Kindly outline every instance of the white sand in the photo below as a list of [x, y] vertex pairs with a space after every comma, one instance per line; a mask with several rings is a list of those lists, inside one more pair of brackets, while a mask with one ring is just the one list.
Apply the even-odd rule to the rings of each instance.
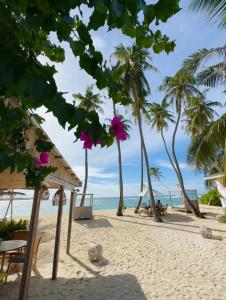
[[[115, 217], [115, 211], [106, 211], [96, 212], [95, 220], [87, 221], [73, 222], [72, 231], [71, 256], [65, 255], [67, 232], [68, 215], [63, 215], [61, 242], [60, 261], [58, 271], [58, 278], [55, 282], [50, 280], [51, 275], [56, 218], [56, 215], [40, 216], [39, 231], [43, 232], [43, 239], [40, 248], [36, 276], [32, 277], [30, 287], [30, 299], [71, 300], [118, 300], [173, 299], [177, 300], [184, 299], [198, 299], [209, 300], [226, 299], [226, 225], [218, 223], [215, 219], [216, 214], [220, 214], [221, 209], [213, 208], [202, 208], [202, 211], [208, 212], [205, 220], [198, 219], [190, 215], [173, 211], [164, 218], [165, 223], [154, 223], [151, 218], [134, 215], [133, 210], [127, 210], [125, 217]], [[9, 282], [4, 286], [0, 282], [0, 299], [8, 300], [17, 299], [19, 280], [13, 282], [16, 276], [9, 276]], [[104, 254], [103, 261], [95, 265], [90, 262], [87, 255], [87, 246], [92, 241], [103, 244]], [[199, 225], [210, 226], [213, 230], [214, 238], [210, 240], [202, 238], [199, 233]]]

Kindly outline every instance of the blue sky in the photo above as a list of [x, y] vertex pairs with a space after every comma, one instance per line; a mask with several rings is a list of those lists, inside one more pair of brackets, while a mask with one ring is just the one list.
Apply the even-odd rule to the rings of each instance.
[[[160, 102], [164, 95], [158, 91], [158, 87], [161, 83], [163, 78], [174, 74], [178, 69], [184, 59], [198, 49], [215, 47], [224, 45], [225, 40], [223, 31], [208, 23], [204, 14], [197, 14], [191, 13], [188, 9], [188, 5], [189, 1], [181, 1], [182, 10], [174, 16], [165, 24], [160, 24], [160, 29], [172, 39], [176, 41], [176, 47], [174, 52], [168, 55], [164, 54], [156, 55], [151, 53], [153, 63], [160, 71], [158, 74], [148, 73], [146, 75], [151, 86], [152, 94], [149, 98], [150, 101]], [[118, 170], [116, 145], [106, 149], [94, 149], [89, 152], [89, 178], [88, 191], [94, 193], [95, 197], [114, 196], [118, 196], [118, 179], [117, 174]], [[51, 114], [44, 114], [45, 110], [41, 109], [38, 111], [45, 116], [46, 122], [43, 126], [60, 151], [82, 180], [84, 176], [84, 153], [81, 142], [74, 143], [74, 138], [72, 133], [62, 129], [57, 123], [56, 119]], [[79, 68], [78, 59], [74, 58], [67, 44], [63, 45], [65, 49], [66, 59], [63, 64], [56, 64], [56, 68], [58, 72], [55, 76], [56, 82], [59, 90], [67, 93], [66, 98], [71, 103], [73, 93], [84, 92], [86, 86], [93, 83], [93, 79]], [[123, 173], [125, 188], [125, 196], [137, 195], [139, 191], [140, 169], [140, 145], [138, 131], [133, 123], [130, 135], [130, 139], [122, 143], [123, 169]], [[164, 151], [160, 136], [146, 125], [144, 125], [144, 132], [146, 140], [150, 162], [150, 166], [160, 167], [164, 177], [162, 181], [171, 188], [176, 188], [176, 178], [170, 166]], [[190, 167], [185, 164], [185, 158], [186, 148], [188, 144], [188, 138], [180, 128], [177, 137], [177, 152], [185, 180], [185, 184], [187, 188], [196, 188], [200, 194], [205, 191], [204, 187], [203, 174], [196, 174]], [[92, 34], [96, 48], [104, 54], [104, 58], [108, 60], [116, 45], [120, 43], [127, 45], [132, 45], [132, 40], [124, 36], [118, 31], [107, 32], [106, 27]], [[223, 100], [222, 89], [218, 88], [210, 91], [207, 97], [211, 100]], [[101, 117], [102, 121], [112, 117], [112, 104], [109, 99], [104, 106], [105, 113]], [[132, 119], [128, 108], [126, 112], [122, 107], [118, 107], [118, 111], [125, 114], [128, 119]], [[157, 182], [153, 182], [154, 188], [164, 193], [167, 191]], [[166, 134], [167, 141], [170, 142], [172, 131], [171, 126]], [[43, 58], [40, 59], [45, 62]]]

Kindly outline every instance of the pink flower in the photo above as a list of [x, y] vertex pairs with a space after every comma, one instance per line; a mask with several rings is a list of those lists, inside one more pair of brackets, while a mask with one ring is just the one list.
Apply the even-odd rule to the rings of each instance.
[[36, 168], [40, 168], [42, 164], [41, 160], [39, 159], [35, 159], [35, 164]]
[[80, 140], [83, 141], [84, 141], [83, 148], [86, 149], [92, 149], [93, 143], [91, 135], [88, 132], [82, 131], [80, 135]]
[[40, 155], [40, 159], [41, 163], [46, 164], [48, 164], [49, 158], [49, 153], [47, 152], [41, 152]]
[[112, 125], [111, 129], [112, 128], [113, 133], [118, 141], [123, 141], [127, 139], [127, 135], [125, 130], [124, 127], [123, 123], [121, 121], [118, 116], [116, 116], [112, 119], [111, 123]]

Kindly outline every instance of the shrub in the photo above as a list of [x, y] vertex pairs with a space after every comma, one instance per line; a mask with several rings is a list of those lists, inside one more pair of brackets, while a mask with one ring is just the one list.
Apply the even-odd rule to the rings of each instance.
[[0, 238], [4, 240], [7, 240], [12, 238], [14, 232], [18, 230], [26, 230], [28, 224], [28, 220], [24, 219], [25, 220], [20, 219], [19, 221], [11, 220], [13, 221], [8, 221], [0, 222]]
[[207, 193], [203, 195], [200, 197], [200, 201], [202, 204], [206, 204], [207, 206], [207, 204], [215, 206], [221, 206], [220, 194], [219, 193], [217, 189], [213, 189], [211, 190]]

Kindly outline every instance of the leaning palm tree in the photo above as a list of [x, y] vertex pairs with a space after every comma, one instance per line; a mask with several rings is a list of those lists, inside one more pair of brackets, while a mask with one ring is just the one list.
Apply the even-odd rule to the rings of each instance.
[[192, 0], [190, 7], [193, 11], [199, 12], [200, 11], [204, 11], [208, 16], [209, 20], [210, 20], [218, 24], [219, 27], [226, 27], [226, 0]]
[[[91, 85], [86, 88], [84, 95], [80, 93], [76, 94], [73, 94], [73, 98], [77, 101], [79, 102], [79, 107], [83, 108], [88, 112], [94, 111], [98, 111], [103, 114], [103, 108], [102, 110], [101, 106], [105, 102], [101, 99], [101, 95], [98, 93], [95, 94], [93, 91], [93, 85]], [[80, 206], [84, 206], [86, 190], [87, 190], [88, 176], [88, 150], [89, 149], [85, 148], [85, 177], [83, 190], [83, 194], [81, 199]]]
[[[141, 107], [140, 106], [141, 112], [141, 124], [143, 120], [143, 119], [147, 122], [149, 122], [149, 115], [148, 111], [150, 104], [146, 99], [143, 99]], [[141, 143], [140, 148], [140, 155], [141, 159], [140, 161], [141, 171], [141, 175], [140, 180], [141, 178], [140, 185], [140, 192], [142, 192], [144, 187], [144, 157], [142, 145]], [[137, 109], [137, 105], [134, 103], [131, 104], [132, 111], [132, 115], [136, 125], [137, 123], [137, 116], [138, 114]], [[137, 214], [142, 202], [142, 196], [140, 196], [136, 207], [134, 212]]]
[[184, 200], [186, 201], [190, 208], [193, 213], [194, 214], [199, 217], [204, 217], [194, 206], [189, 199], [186, 193], [183, 178], [177, 158], [175, 147], [175, 143], [176, 135], [179, 125], [181, 119], [182, 111], [182, 104], [186, 105], [191, 97], [204, 97], [201, 93], [195, 86], [196, 81], [193, 75], [189, 72], [183, 71], [185, 70], [181, 70], [176, 73], [174, 77], [167, 77], [164, 81], [160, 88], [161, 91], [165, 91], [166, 94], [165, 97], [171, 103], [175, 105], [177, 116], [175, 126], [173, 133], [171, 147], [174, 164], [179, 183]]
[[185, 109], [184, 111], [184, 115], [185, 117], [183, 121], [185, 122], [185, 132], [190, 135], [194, 136], [201, 133], [209, 123], [213, 121], [215, 116], [218, 116], [217, 112], [212, 108], [216, 106], [220, 107], [222, 106], [220, 102], [216, 101], [209, 101], [204, 98], [200, 97], [191, 97], [188, 105]]
[[150, 204], [152, 207], [155, 222], [156, 221], [162, 221], [155, 207], [154, 195], [150, 176], [149, 171], [149, 163], [148, 156], [143, 133], [142, 126], [142, 119], [141, 110], [143, 101], [146, 95], [150, 92], [150, 88], [146, 78], [144, 72], [148, 70], [156, 70], [149, 62], [150, 57], [148, 51], [135, 45], [131, 47], [125, 47], [121, 44], [116, 47], [115, 51], [113, 54], [118, 61], [120, 67], [123, 71], [122, 76], [124, 87], [130, 94], [133, 99], [133, 104], [137, 113], [137, 120], [141, 142], [146, 168], [148, 184], [150, 200]]
[[[117, 211], [116, 215], [119, 216], [123, 216], [123, 209], [125, 206], [124, 201], [123, 184], [122, 165], [122, 164], [121, 145], [119, 140], [116, 139], [116, 141], [118, 152], [118, 163], [119, 181], [119, 202]], [[116, 106], [114, 102], [113, 103], [113, 110], [114, 116], [119, 116], [119, 117], [122, 122], [124, 126], [125, 131], [127, 132], [127, 136], [128, 136], [128, 132], [130, 127], [129, 122], [123, 118], [124, 117], [116, 113]]]
[[150, 122], [150, 124], [152, 128], [156, 128], [157, 132], [160, 132], [163, 142], [165, 151], [173, 169], [178, 177], [177, 172], [177, 170], [172, 159], [168, 148], [167, 145], [164, 134], [164, 130], [167, 130], [169, 125], [168, 126], [168, 122], [174, 123], [174, 118], [170, 111], [169, 110], [169, 105], [170, 105], [166, 100], [165, 98], [161, 103], [152, 103], [149, 108]]

